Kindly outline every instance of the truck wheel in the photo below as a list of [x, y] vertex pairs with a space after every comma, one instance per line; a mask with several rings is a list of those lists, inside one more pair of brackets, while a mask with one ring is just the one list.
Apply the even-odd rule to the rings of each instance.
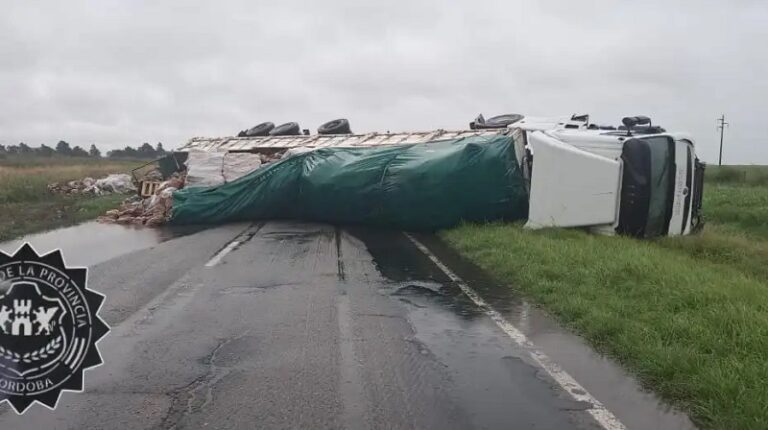
[[289, 122], [280, 125], [276, 127], [269, 131], [269, 135], [274, 136], [296, 135], [300, 135], [301, 133], [300, 127], [298, 123], [294, 122]]
[[270, 122], [263, 122], [247, 130], [244, 135], [250, 137], [263, 136], [267, 136], [275, 127], [274, 123]]
[[506, 128], [507, 126], [523, 119], [523, 115], [517, 114], [505, 114], [492, 117], [486, 120], [482, 123], [476, 123], [476, 128], [481, 129]]
[[318, 128], [318, 134], [352, 134], [349, 123], [347, 119], [338, 119], [331, 121], [327, 122]]

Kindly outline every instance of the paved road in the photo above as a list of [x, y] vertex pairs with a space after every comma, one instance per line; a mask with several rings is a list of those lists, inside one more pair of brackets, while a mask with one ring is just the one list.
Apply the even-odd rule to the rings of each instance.
[[[588, 404], [574, 401], [454, 285], [445, 274], [401, 233], [342, 229], [320, 224], [273, 222], [262, 224], [238, 224], [209, 229], [91, 267], [90, 286], [108, 296], [102, 314], [113, 330], [100, 344], [106, 364], [86, 373], [86, 393], [65, 394], [55, 413], [37, 406], [20, 418], [3, 406], [0, 410], [0, 429], [157, 428], [161, 429], [234, 428], [462, 429], [477, 428], [552, 429], [599, 428], [585, 410]], [[236, 237], [242, 242], [220, 259], [212, 259]]]

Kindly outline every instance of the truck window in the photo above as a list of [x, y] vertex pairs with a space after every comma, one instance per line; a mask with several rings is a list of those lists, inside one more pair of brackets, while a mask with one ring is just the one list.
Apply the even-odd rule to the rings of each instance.
[[624, 144], [622, 158], [624, 162], [618, 232], [638, 237], [652, 237], [666, 234], [671, 213], [672, 203], [672, 191], [675, 168], [674, 163], [674, 143], [671, 138], [663, 136], [655, 137], [640, 137], [627, 140]]
[[648, 217], [645, 229], [645, 237], [652, 237], [666, 234], [672, 202], [672, 197], [674, 166], [674, 148], [672, 139], [662, 136], [657, 137], [650, 137], [641, 139], [648, 143], [650, 151], [649, 200]]

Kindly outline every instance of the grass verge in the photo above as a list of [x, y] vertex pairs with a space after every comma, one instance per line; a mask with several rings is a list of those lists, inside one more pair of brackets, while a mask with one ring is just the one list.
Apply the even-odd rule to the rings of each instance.
[[120, 161], [83, 159], [73, 159], [25, 159], [23, 163], [17, 161], [0, 163], [0, 235], [0, 241], [8, 240], [30, 233], [70, 225], [94, 218], [110, 208], [116, 207], [125, 196], [121, 195], [93, 196], [78, 195], [70, 196], [49, 193], [46, 186], [52, 182], [64, 182], [88, 176], [98, 178], [108, 174], [126, 172], [136, 165], [136, 161]]
[[768, 185], [758, 186], [731, 184], [714, 183], [705, 185], [704, 215], [706, 220], [711, 221], [719, 226], [732, 232], [740, 232], [747, 235], [768, 241]]
[[581, 334], [598, 350], [620, 361], [648, 387], [687, 412], [699, 426], [716, 429], [768, 429], [768, 303], [768, 187], [755, 182], [722, 181], [709, 176], [705, 191], [705, 213], [708, 223], [703, 234], [689, 237], [642, 241], [620, 237], [601, 237], [574, 230], [527, 231], [514, 224], [465, 225], [440, 233], [446, 241], [501, 281], [510, 285], [552, 313], [567, 326]]

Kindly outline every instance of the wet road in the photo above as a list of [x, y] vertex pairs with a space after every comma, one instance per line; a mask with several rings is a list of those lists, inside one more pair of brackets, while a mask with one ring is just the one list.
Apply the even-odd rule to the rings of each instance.
[[[338, 228], [319, 224], [273, 222], [222, 226], [181, 237], [91, 266], [89, 285], [107, 296], [102, 315], [113, 330], [99, 345], [106, 364], [86, 372], [86, 393], [65, 393], [55, 412], [36, 406], [19, 418], [5, 406], [0, 407], [0, 429], [109, 428], [264, 428], [571, 429], [601, 428], [587, 411], [589, 404], [575, 400], [489, 317], [459, 289], [449, 277], [401, 233]], [[532, 310], [522, 317], [519, 304], [468, 267], [462, 274], [487, 300], [525, 329], [530, 338], [545, 345], [555, 336], [560, 347], [547, 352], [551, 357], [571, 362], [575, 376], [592, 374], [589, 389], [594, 395], [611, 393], [613, 399], [600, 399], [623, 412], [618, 415], [629, 428], [690, 428], [686, 418], [664, 408], [633, 385], [609, 363], [601, 363], [599, 359], [583, 360], [592, 352], [547, 323]], [[445, 261], [460, 269], [463, 264], [445, 251]], [[422, 238], [439, 253], [441, 244]], [[538, 334], [528, 324], [547, 328]]]

